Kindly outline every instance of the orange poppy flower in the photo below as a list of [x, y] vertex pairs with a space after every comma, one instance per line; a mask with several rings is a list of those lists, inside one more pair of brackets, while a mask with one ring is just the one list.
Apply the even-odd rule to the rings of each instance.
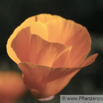
[[0, 103], [13, 103], [14, 101], [14, 100], [18, 99], [22, 96], [23, 96], [26, 91], [27, 90], [25, 85], [23, 83], [21, 75], [19, 73], [11, 71], [4, 71], [6, 72], [0, 71]]
[[15, 62], [16, 62], [23, 74], [23, 78], [24, 82], [26, 85], [30, 90], [33, 96], [39, 99], [40, 100], [48, 100], [47, 97], [49, 97], [53, 98], [53, 94], [54, 95], [61, 91], [70, 81], [77, 72], [82, 68], [93, 63], [98, 54], [94, 54], [90, 57], [86, 58], [91, 48], [91, 39], [89, 34], [86, 28], [82, 25], [78, 24], [71, 20], [67, 20], [61, 17], [56, 15], [44, 14], [40, 14], [35, 16], [34, 16], [27, 19], [19, 26], [18, 26], [8, 40], [7, 45], [7, 52], [11, 59]]

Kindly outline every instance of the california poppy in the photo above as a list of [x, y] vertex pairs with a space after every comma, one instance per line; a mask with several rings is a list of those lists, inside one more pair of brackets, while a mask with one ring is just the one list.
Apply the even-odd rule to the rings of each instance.
[[44, 14], [38, 14], [40, 15], [33, 16], [27, 19], [19, 26], [15, 29], [13, 33], [10, 37], [7, 42], [7, 52], [9, 56], [18, 66], [22, 72], [23, 76], [23, 80], [26, 85], [30, 90], [33, 96], [39, 99], [40, 100], [45, 100], [45, 98], [50, 97], [52, 97], [51, 98], [63, 89], [70, 81], [77, 72], [82, 68], [93, 63], [98, 54], [94, 54], [87, 58], [86, 58], [91, 48], [91, 39], [89, 34], [86, 28], [83, 26], [71, 20], [66, 20], [66, 19], [56, 15]]
[[11, 71], [7, 71], [3, 72], [5, 71], [0, 71], [0, 103], [14, 103], [14, 101], [20, 98], [24, 95], [24, 92], [25, 94], [27, 90], [25, 85], [23, 83], [21, 74], [17, 72]]

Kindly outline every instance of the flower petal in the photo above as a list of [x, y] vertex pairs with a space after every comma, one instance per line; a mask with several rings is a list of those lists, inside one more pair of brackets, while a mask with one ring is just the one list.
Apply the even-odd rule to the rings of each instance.
[[42, 39], [47, 40], [48, 40], [48, 34], [47, 29], [45, 25], [39, 21], [35, 22], [33, 22], [30, 26], [30, 30], [31, 34], [35, 34], [41, 37]]
[[11, 42], [11, 46], [13, 50], [16, 54], [19, 59], [20, 60], [19, 62], [15, 60], [14, 56], [13, 58], [11, 53], [11, 55], [10, 55], [14, 61], [15, 61], [17, 62], [15, 63], [20, 63], [20, 61], [22, 62], [29, 62], [29, 50], [30, 46], [29, 48], [30, 44], [30, 28], [29, 27], [22, 29], [17, 35], [16, 34], [14, 39], [13, 37], [13, 40]]
[[81, 25], [74, 22], [75, 21], [69, 20], [60, 19], [58, 20], [54, 20], [47, 23], [46, 24], [48, 30], [49, 40], [51, 42], [56, 42], [67, 45], [71, 45], [72, 47], [72, 49], [70, 53], [70, 66], [68, 67], [78, 67], [85, 59], [91, 48], [91, 39], [89, 34], [86, 28]]
[[39, 93], [41, 95], [43, 95], [43, 89], [45, 86], [44, 82], [45, 83], [46, 83], [48, 78], [47, 78], [49, 74], [51, 69], [50, 70], [47, 66], [47, 68], [42, 68], [44, 67], [36, 65], [29, 63], [19, 63], [18, 66], [22, 72], [23, 74], [23, 78], [24, 82], [29, 89], [34, 89], [34, 90], [38, 97], [39, 97]]
[[[35, 64], [40, 65], [52, 67], [52, 65], [55, 61], [55, 60], [59, 58], [59, 55], [60, 57], [63, 53], [67, 52], [68, 54], [71, 49], [71, 46], [66, 46], [61, 44], [55, 43], [51, 43], [44, 40], [38, 36], [36, 35], [32, 35], [31, 39], [30, 54], [30, 62]], [[64, 61], [60, 63], [62, 64], [60, 65], [62, 65], [63, 62], [63, 65], [65, 61]], [[65, 55], [65, 59], [67, 58]], [[69, 60], [68, 63], [69, 65]]]
[[[6, 49], [7, 47], [7, 52], [9, 56], [13, 61], [17, 63], [17, 64], [21, 62], [21, 61], [17, 56], [15, 52], [11, 46], [11, 44], [13, 40], [18, 34], [21, 30], [25, 28], [30, 27], [31, 24], [34, 20], [35, 22], [35, 17], [33, 16], [31, 17], [30, 17], [27, 19], [22, 23], [21, 24], [21, 25], [17, 27], [9, 38], [7, 42]], [[23, 39], [23, 38], [22, 37], [22, 39]]]
[[29, 63], [25, 62], [27, 63], [19, 63], [18, 66], [22, 72], [23, 74], [23, 78], [24, 82], [26, 85], [31, 91], [33, 96], [39, 98], [43, 98], [51, 96], [56, 94], [62, 90], [69, 82], [72, 78], [81, 68], [82, 67], [78, 68], [52, 68], [44, 66], [37, 65]]
[[96, 53], [90, 56], [82, 63], [81, 67], [84, 67], [89, 65], [93, 63], [98, 55], [98, 53]]
[[46, 23], [50, 21], [60, 19], [65, 19], [60, 16], [56, 15], [47, 14], [43, 13], [45, 14], [40, 14], [35, 16], [35, 21], [39, 21], [45, 24]]
[[19, 29], [17, 30], [21, 31], [23, 28], [30, 27], [30, 26], [34, 21], [35, 23], [35, 16], [33, 16], [26, 19], [26, 20], [22, 22]]
[[[70, 63], [70, 52], [67, 51], [65, 52], [58, 57], [57, 60], [55, 60], [52, 66], [53, 67], [57, 68], [60, 67], [69, 67]], [[72, 46], [70, 46], [70, 50], [68, 51], [71, 51]]]
[[94, 61], [98, 54], [95, 54], [86, 59], [84, 63], [80, 66], [82, 67], [72, 68], [52, 68], [44, 66], [37, 65], [29, 63], [25, 62], [27, 63], [19, 63], [18, 66], [22, 72], [23, 74], [23, 78], [24, 82], [28, 87], [30, 90], [33, 96], [37, 98], [43, 98], [51, 96], [56, 94], [60, 92], [70, 81], [76, 73], [84, 67], [90, 64]]

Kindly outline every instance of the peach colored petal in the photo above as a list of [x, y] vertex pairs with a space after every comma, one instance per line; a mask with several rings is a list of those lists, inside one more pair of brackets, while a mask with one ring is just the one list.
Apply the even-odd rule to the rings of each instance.
[[56, 42], [67, 45], [71, 45], [72, 47], [72, 49], [70, 53], [70, 66], [68, 67], [78, 67], [82, 62], [83, 61], [84, 61], [91, 48], [91, 39], [89, 34], [86, 28], [81, 25], [74, 22], [75, 21], [70, 20], [58, 19], [60, 20], [56, 20], [50, 21], [47, 23], [46, 24], [48, 30], [49, 40], [51, 42]]
[[96, 53], [90, 56], [82, 63], [81, 67], [84, 67], [89, 65], [93, 63], [98, 55], [98, 53]]
[[45, 66], [41, 66], [29, 63], [19, 63], [18, 66], [22, 72], [24, 76], [23, 77], [24, 82], [29, 89], [31, 90], [33, 96], [39, 98], [43, 98], [51, 96], [56, 94], [62, 90], [69, 82], [72, 78], [81, 68], [50, 68]]
[[[70, 53], [67, 51], [65, 52], [59, 56], [59, 58], [55, 60], [52, 66], [53, 67], [57, 68], [60, 67], [69, 67], [70, 63]], [[71, 51], [71, 48], [73, 47], [71, 47], [69, 51]]]
[[43, 87], [45, 87], [45, 84], [43, 83], [46, 83], [48, 78], [47, 78], [51, 70], [51, 68], [50, 70], [47, 66], [47, 68], [42, 68], [44, 67], [36, 65], [29, 63], [19, 63], [18, 66], [22, 72], [23, 74], [23, 76], [24, 82], [29, 89], [34, 89], [34, 90], [38, 95], [39, 98], [39, 94], [44, 95], [44, 93], [42, 91]]
[[23, 77], [24, 83], [27, 85], [31, 92], [33, 96], [39, 98], [43, 98], [54, 95], [60, 92], [70, 81], [76, 73], [84, 67], [90, 64], [94, 61], [98, 54], [95, 54], [86, 59], [84, 63], [80, 66], [82, 67], [72, 68], [62, 68], [64, 67], [58, 68], [52, 68], [44, 66], [37, 65], [29, 63], [22, 63], [18, 64], [18, 65], [22, 72], [24, 76]]
[[[30, 41], [30, 28], [28, 27], [24, 29], [23, 29], [19, 32], [18, 33], [12, 41], [11, 44], [12, 49], [14, 50], [17, 56], [21, 62], [29, 62], [29, 55]], [[13, 59], [15, 59], [14, 56]], [[16, 63], [18, 63], [17, 61]]]
[[42, 23], [38, 21], [37, 22], [33, 22], [30, 27], [30, 30], [31, 34], [35, 34], [41, 37], [42, 39], [47, 40], [48, 40], [48, 34], [46, 26]]
[[18, 29], [18, 32], [22, 30], [23, 28], [30, 27], [30, 26], [34, 21], [35, 23], [35, 16], [33, 16], [26, 19], [26, 20], [21, 23]]
[[[61, 44], [55, 43], [51, 43], [44, 40], [38, 36], [36, 35], [32, 35], [31, 40], [30, 55], [30, 62], [38, 65], [42, 65], [52, 67], [52, 65], [56, 59], [58, 59], [59, 56], [66, 52], [69, 54], [70, 49], [71, 51], [71, 46], [66, 46]], [[62, 64], [60, 65], [65, 64], [64, 62], [66, 61], [64, 61], [60, 63]], [[68, 65], [69, 63], [69, 56], [68, 58]], [[65, 59], [67, 58], [65, 55]]]
[[[49, 75], [51, 78], [52, 79], [49, 78], [50, 81], [47, 83], [47, 87], [50, 87], [46, 89], [49, 89], [46, 91], [50, 91], [49, 90], [53, 92], [53, 91], [56, 92], [54, 91], [60, 92], [61, 91], [61, 87], [64, 87], [62, 89], [67, 85], [77, 72], [83, 68], [84, 67], [91, 64], [92, 63], [93, 63], [98, 55], [97, 53], [95, 54], [94, 54], [87, 58], [80, 67], [74, 68], [64, 68], [66, 69], [62, 68], [58, 68], [60, 69], [56, 68], [53, 73], [54, 74], [51, 73], [52, 76], [53, 74], [53, 77]], [[56, 85], [53, 84], [59, 84], [58, 85], [58, 87], [56, 87]], [[58, 69], [59, 70], [61, 71], [60, 75], [59, 73]], [[54, 87], [52, 86], [54, 85]]]
[[[38, 21], [42, 21], [40, 22], [45, 23], [49, 21], [50, 20], [58, 19], [62, 19], [62, 17], [56, 15], [44, 14], [39, 14], [38, 17], [38, 19], [37, 16], [33, 16], [28, 18], [22, 23], [21, 24], [21, 25], [17, 27], [9, 38], [7, 42], [6, 49], [7, 47], [7, 52], [9, 56], [13, 61], [17, 63], [17, 64], [21, 62], [21, 60], [20, 60], [15, 52], [11, 46], [11, 44], [13, 40], [18, 34], [19, 33], [21, 32], [19, 31], [23, 31], [21, 30], [28, 27], [32, 27], [33, 25], [32, 24], [37, 21], [36, 19], [37, 18], [38, 20]], [[47, 30], [43, 35], [46, 35], [47, 37]], [[46, 29], [44, 25], [43, 27], [43, 23], [42, 25], [42, 26], [45, 30]], [[42, 34], [38, 34], [39, 36]], [[42, 30], [44, 31], [43, 28]], [[43, 38], [44, 40], [44, 38], [42, 35]], [[39, 31], [41, 31], [40, 29]]]
[[35, 18], [35, 21], [39, 21], [45, 24], [46, 23], [50, 21], [60, 19], [65, 19], [60, 16], [56, 15], [47, 14], [43, 13], [45, 14], [40, 14], [35, 16], [36, 20]]
[[11, 46], [11, 44], [16, 35], [11, 35], [7, 42], [6, 46], [7, 50], [7, 53], [8, 55], [14, 62], [19, 63], [20, 63], [20, 60], [17, 56], [15, 52]]
[[18, 66], [21, 70], [23, 74], [23, 79], [25, 84], [27, 85], [31, 92], [34, 97], [39, 98], [43, 98], [54, 95], [60, 92], [70, 81], [76, 73], [84, 67], [91, 64], [92, 63], [93, 63], [98, 54], [95, 54], [89, 57], [82, 63], [81, 67], [71, 68], [67, 68], [63, 67], [59, 68], [52, 68], [44, 66], [37, 65], [29, 63], [22, 63], [18, 64]]
[[8, 72], [0, 72], [0, 101], [2, 101], [2, 103], [10, 103], [8, 102], [12, 103], [9, 101], [14, 100], [20, 98], [23, 94], [24, 96], [24, 94], [26, 91], [26, 87], [23, 83], [21, 75], [19, 73], [11, 71], [6, 71]]
[[11, 59], [18, 64], [19, 63], [21, 62], [19, 58], [17, 56], [15, 52], [11, 46], [11, 44], [13, 40], [18, 34], [21, 30], [25, 28], [30, 27], [31, 24], [34, 20], [35, 22], [35, 17], [33, 16], [34, 17], [30, 17], [24, 21], [21, 25], [17, 27], [9, 38], [6, 45], [7, 51], [8, 54]]

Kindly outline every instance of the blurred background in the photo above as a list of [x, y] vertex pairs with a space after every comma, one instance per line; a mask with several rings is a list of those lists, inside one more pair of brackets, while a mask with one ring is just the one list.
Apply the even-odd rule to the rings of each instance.
[[[34, 15], [42, 13], [47, 13], [59, 15], [67, 19], [71, 19], [78, 23], [79, 23], [85, 26], [88, 30], [91, 36], [92, 40], [92, 49], [90, 53], [91, 54], [95, 53], [99, 53], [99, 55], [94, 63], [89, 66], [84, 68], [77, 74], [74, 77], [68, 85], [52, 100], [47, 103], [59, 103], [60, 97], [60, 95], [67, 94], [95, 94], [100, 95], [98, 94], [103, 94], [103, 0], [0, 0], [0, 70], [11, 70], [20, 71], [15, 63], [7, 56], [6, 49], [6, 44], [7, 40], [12, 33], [15, 28], [19, 25], [27, 18]], [[18, 103], [34, 103], [34, 99], [28, 92], [24, 97], [19, 100]]]

